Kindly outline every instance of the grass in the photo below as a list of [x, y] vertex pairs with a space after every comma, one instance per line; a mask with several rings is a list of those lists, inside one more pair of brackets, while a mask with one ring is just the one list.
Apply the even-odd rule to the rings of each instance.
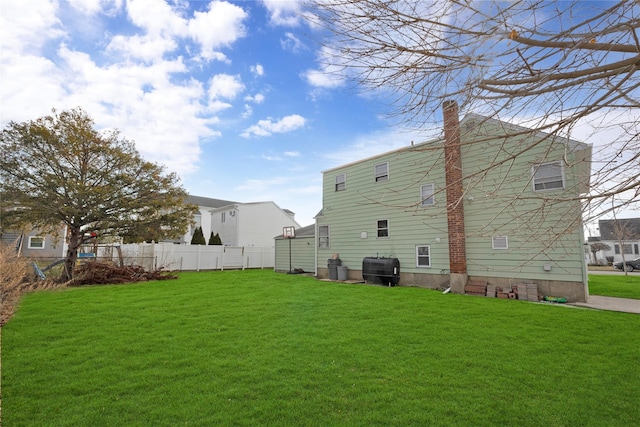
[[607, 275], [589, 274], [589, 291], [590, 295], [595, 295], [616, 297], [636, 299], [640, 299], [640, 273], [630, 273], [626, 276], [621, 271], [619, 275]]
[[456, 426], [603, 426], [640, 425], [640, 354], [640, 315], [447, 294], [418, 288], [353, 285], [317, 281], [312, 278], [257, 270], [181, 274], [180, 280], [82, 288], [27, 294], [15, 316], [2, 330], [3, 422], [8, 426], [162, 426], [193, 425], [366, 426], [411, 425]]

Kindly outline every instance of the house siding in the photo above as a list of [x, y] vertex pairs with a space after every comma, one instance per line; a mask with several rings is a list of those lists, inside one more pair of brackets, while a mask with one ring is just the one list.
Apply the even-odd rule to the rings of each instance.
[[[470, 276], [510, 278], [516, 280], [522, 277], [538, 280], [557, 280], [582, 283], [584, 265], [581, 211], [579, 201], [565, 201], [574, 194], [579, 183], [572, 167], [563, 166], [565, 189], [534, 192], [532, 181], [532, 167], [537, 164], [565, 159], [571, 165], [576, 159], [575, 153], [567, 153], [564, 144], [547, 142], [519, 154], [525, 147], [534, 146], [539, 140], [532, 137], [512, 137], [507, 140], [494, 135], [505, 134], [493, 123], [477, 123], [462, 134], [463, 150], [463, 167], [466, 176], [471, 176], [465, 180], [465, 227], [467, 231], [467, 256], [469, 260], [468, 271]], [[492, 249], [492, 236], [508, 236], [508, 249]], [[497, 168], [486, 170], [486, 166], [496, 162], [502, 165]], [[512, 158], [517, 154], [517, 161]]]
[[[456, 200], [464, 211], [466, 270], [470, 279], [480, 278], [501, 285], [535, 281], [542, 292], [565, 296], [574, 301], [585, 300], [587, 295], [580, 201], [567, 201], [567, 196], [574, 197], [588, 187], [589, 146], [572, 141], [553, 142], [539, 134], [532, 137], [505, 137], [504, 123], [471, 116], [460, 123], [463, 186]], [[317, 248], [318, 277], [327, 277], [327, 260], [338, 254], [343, 266], [349, 267], [349, 279], [361, 279], [362, 259], [368, 256], [395, 257], [400, 260], [401, 279], [399, 284], [441, 288], [448, 284], [451, 267], [449, 248], [451, 244], [447, 214], [445, 155], [442, 141], [434, 141], [398, 150], [332, 169], [323, 172], [323, 212], [316, 218], [318, 226], [330, 226], [329, 248]], [[533, 191], [532, 170], [534, 165], [563, 159], [564, 189], [539, 192]], [[435, 204], [426, 208], [420, 205], [420, 187], [425, 184], [435, 184]], [[416, 245], [429, 245], [431, 266], [427, 268], [416, 266]], [[375, 183], [374, 166], [385, 162], [389, 164], [389, 180]], [[493, 236], [508, 236], [508, 249], [492, 249]], [[389, 237], [377, 237], [377, 220], [388, 220]], [[335, 192], [335, 177], [340, 174], [346, 175], [346, 189]], [[488, 165], [498, 163], [497, 167], [486, 170]]]
[[[349, 278], [361, 279], [362, 259], [367, 256], [394, 257], [400, 259], [402, 275], [416, 273], [434, 275], [433, 282], [442, 283], [441, 270], [449, 270], [449, 258], [447, 242], [447, 225], [444, 169], [437, 166], [443, 162], [442, 144], [436, 144], [416, 146], [409, 150], [394, 152], [324, 172], [323, 215], [317, 218], [318, 226], [329, 225], [330, 233], [330, 248], [318, 248], [318, 259], [319, 275], [326, 274], [327, 261], [337, 252], [342, 264], [350, 269]], [[415, 245], [430, 245], [432, 262], [429, 268], [416, 268]], [[422, 208], [420, 187], [425, 184], [435, 184], [435, 205]], [[389, 181], [374, 182], [374, 165], [389, 161]], [[377, 220], [388, 220], [390, 236], [377, 238]], [[335, 192], [335, 174], [347, 173], [347, 185], [345, 190]]]
[[[275, 240], [275, 254], [276, 254], [274, 270], [280, 272], [287, 272], [291, 269], [301, 269], [308, 273], [315, 273], [316, 269], [315, 262], [315, 239], [313, 235], [312, 236], [298, 237], [291, 239], [286, 239], [280, 238]], [[291, 252], [291, 265], [289, 256]]]

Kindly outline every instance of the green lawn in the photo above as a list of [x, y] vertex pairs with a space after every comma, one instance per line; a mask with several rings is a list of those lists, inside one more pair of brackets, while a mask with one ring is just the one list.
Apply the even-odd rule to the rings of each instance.
[[629, 273], [626, 277], [622, 271], [617, 275], [607, 275], [589, 274], [589, 289], [590, 295], [595, 295], [640, 299], [640, 273]]
[[418, 288], [357, 285], [323, 282], [307, 277], [256, 270], [181, 274], [180, 280], [125, 285], [88, 287], [26, 295], [15, 317], [2, 328], [2, 420], [5, 426], [263, 426], [623, 426], [640, 425], [640, 315], [592, 310], [555, 305], [447, 294]]

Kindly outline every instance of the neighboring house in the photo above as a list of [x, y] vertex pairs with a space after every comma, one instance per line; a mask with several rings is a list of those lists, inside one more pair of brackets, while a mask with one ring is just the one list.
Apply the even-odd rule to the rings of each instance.
[[[190, 195], [187, 197], [187, 202], [198, 206], [200, 212], [194, 216], [194, 220], [187, 233], [174, 243], [190, 243], [196, 227], [202, 227], [205, 239], [208, 243], [212, 229], [211, 228], [211, 210], [217, 208], [228, 206], [237, 202]], [[216, 230], [213, 230], [215, 235]]]
[[315, 224], [296, 229], [294, 238], [284, 238], [282, 232], [275, 237], [275, 252], [276, 256], [274, 270], [280, 272], [287, 272], [293, 270], [302, 270], [309, 273], [316, 273], [315, 254], [316, 249], [315, 238]]
[[295, 220], [295, 214], [288, 210], [282, 209], [272, 201], [266, 202], [242, 203], [234, 203], [208, 211], [211, 216], [210, 228], [219, 235], [224, 245], [249, 247], [250, 246], [272, 248], [274, 244], [274, 235], [281, 234], [284, 227], [292, 227], [299, 228], [300, 226]]
[[35, 230], [25, 231], [24, 233], [13, 231], [3, 233], [0, 237], [2, 246], [6, 246], [10, 245], [14, 246], [17, 252], [26, 257], [32, 258], [49, 259], [59, 259], [65, 256], [66, 247], [65, 240], [65, 234], [64, 229], [60, 231], [59, 235], [56, 237], [52, 235], [42, 233], [36, 229]]
[[613, 262], [623, 261], [622, 257], [624, 253], [625, 260], [631, 260], [640, 257], [640, 218], [630, 218], [628, 219], [604, 220], [599, 220], [600, 237], [592, 238], [589, 239], [589, 243], [597, 241], [608, 245], [610, 249], [597, 252], [597, 259], [605, 259], [608, 257], [613, 257]]
[[419, 286], [440, 289], [450, 286], [452, 291], [462, 293], [468, 280], [472, 279], [507, 287], [523, 283], [537, 283], [539, 294], [565, 297], [571, 301], [585, 301], [588, 295], [583, 231], [579, 195], [589, 191], [591, 148], [586, 144], [541, 133], [532, 134], [522, 127], [471, 114], [458, 123], [458, 112], [455, 103], [445, 106], [445, 138], [414, 145], [328, 170], [323, 172], [323, 208], [317, 216], [317, 274], [321, 279], [328, 276], [328, 260], [337, 253], [343, 266], [349, 267], [349, 279], [362, 279], [362, 266], [364, 257], [394, 257], [400, 261], [400, 285]]

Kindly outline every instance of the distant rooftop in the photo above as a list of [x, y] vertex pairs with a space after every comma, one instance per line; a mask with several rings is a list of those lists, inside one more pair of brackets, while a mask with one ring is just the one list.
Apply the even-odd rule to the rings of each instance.
[[[629, 219], [605, 220], [599, 220], [600, 236], [602, 240], [616, 240], [620, 238], [623, 240], [631, 240], [640, 239], [640, 218], [631, 218]], [[617, 235], [621, 233], [621, 237]], [[620, 233], [615, 232], [620, 230]]]
[[195, 204], [199, 206], [203, 206], [211, 208], [218, 208], [234, 204], [239, 202], [211, 198], [203, 197], [199, 196], [189, 195], [187, 199], [189, 203]]

